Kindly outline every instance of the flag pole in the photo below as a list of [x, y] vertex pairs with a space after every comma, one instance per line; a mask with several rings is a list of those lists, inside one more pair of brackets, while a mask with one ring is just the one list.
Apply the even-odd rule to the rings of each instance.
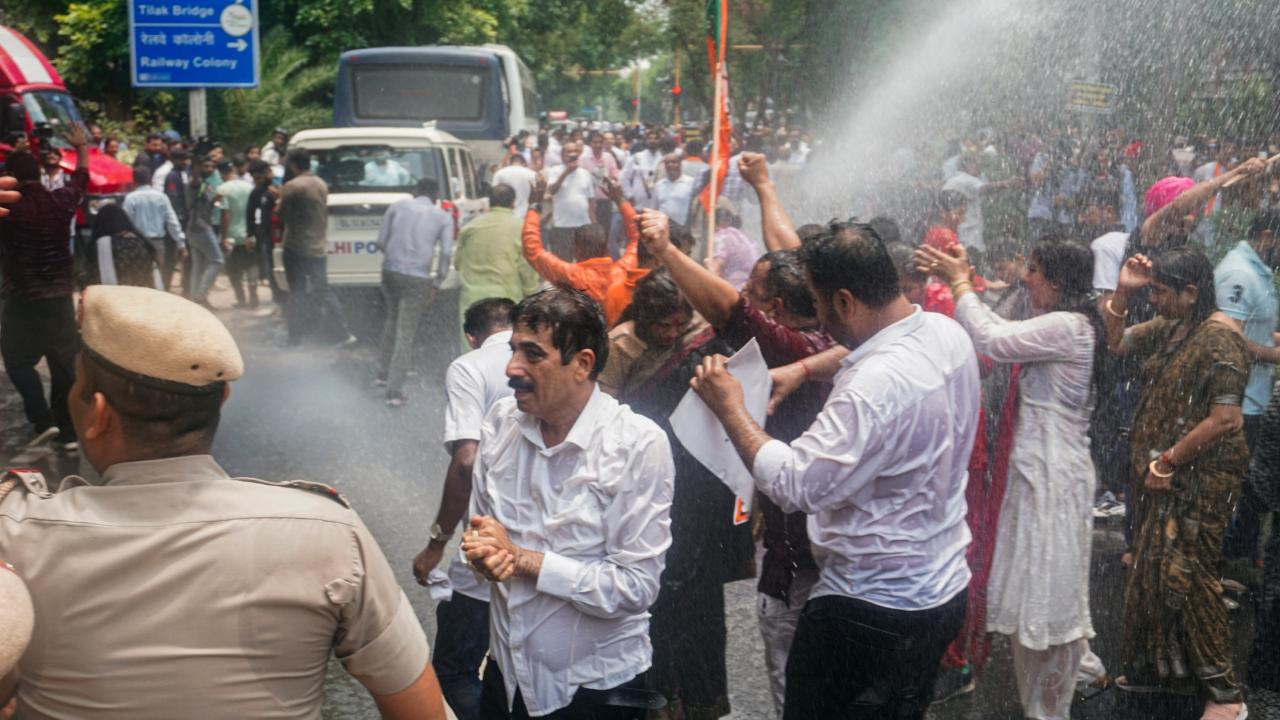
[[717, 64], [715, 77], [713, 134], [713, 143], [709, 173], [710, 190], [707, 223], [707, 257], [714, 256], [714, 239], [716, 208], [718, 198], [719, 184], [718, 171], [722, 149], [720, 145], [721, 123], [722, 84], [719, 64]]
[[710, 171], [710, 186], [707, 223], [707, 257], [713, 257], [716, 208], [719, 192], [719, 170], [721, 153], [728, 152], [728, 148], [721, 147], [722, 112], [725, 91], [726, 93], [724, 68], [727, 40], [727, 0], [712, 0], [717, 3], [716, 30], [717, 45], [713, 70], [714, 74], [713, 137]]

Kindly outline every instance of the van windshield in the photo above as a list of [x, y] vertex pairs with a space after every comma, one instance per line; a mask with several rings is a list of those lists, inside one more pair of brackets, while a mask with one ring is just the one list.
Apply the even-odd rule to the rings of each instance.
[[445, 65], [412, 64], [408, 65], [375, 65], [353, 66], [353, 84], [356, 116], [364, 119], [403, 120], [478, 121], [483, 119], [488, 77], [488, 68]]
[[54, 146], [69, 149], [70, 145], [61, 135], [67, 132], [73, 122], [80, 122], [81, 117], [71, 96], [66, 93], [51, 91], [32, 91], [22, 93], [22, 102], [33, 129], [47, 123], [53, 130], [51, 142]]
[[312, 151], [314, 173], [326, 182], [331, 193], [374, 192], [412, 192], [420, 179], [426, 178], [436, 180], [441, 191], [448, 193], [448, 184], [443, 181], [442, 164], [439, 150], [435, 148], [395, 148], [384, 145], [345, 145], [332, 149]]

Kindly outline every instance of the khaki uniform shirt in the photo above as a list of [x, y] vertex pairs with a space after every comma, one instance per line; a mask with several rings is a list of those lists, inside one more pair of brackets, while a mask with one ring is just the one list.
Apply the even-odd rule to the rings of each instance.
[[209, 455], [178, 458], [118, 464], [107, 469], [102, 487], [69, 476], [57, 494], [18, 488], [0, 503], [0, 556], [13, 565], [29, 586], [37, 616], [32, 641], [19, 666], [18, 718], [170, 719], [175, 718], [320, 718], [327, 660], [334, 653], [351, 674], [377, 695], [399, 692], [419, 677], [430, 655], [424, 632], [374, 538], [336, 492], [310, 483], [311, 490], [230, 478]]

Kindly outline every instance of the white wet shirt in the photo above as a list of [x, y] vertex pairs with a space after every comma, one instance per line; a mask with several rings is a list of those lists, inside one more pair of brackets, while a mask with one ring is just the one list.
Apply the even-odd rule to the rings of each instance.
[[[575, 228], [590, 224], [591, 220], [588, 208], [595, 192], [595, 181], [591, 173], [580, 165], [560, 186], [557, 192], [552, 196], [553, 206], [551, 220], [551, 226], [558, 228]], [[549, 189], [564, 174], [566, 166], [562, 165], [543, 170]]]
[[472, 515], [491, 515], [505, 527], [516, 546], [545, 553], [538, 580], [520, 577], [491, 585], [491, 655], [503, 675], [509, 708], [518, 687], [531, 716], [542, 716], [569, 705], [578, 688], [610, 689], [647, 670], [652, 662], [648, 610], [658, 594], [665, 553], [671, 542], [669, 517], [675, 468], [666, 434], [656, 425], [596, 388], [564, 441], [549, 449], [544, 444], [539, 420], [518, 410], [514, 397], [497, 400], [486, 419], [473, 472]]
[[947, 316], [917, 310], [910, 316], [878, 332], [846, 357], [824, 408], [804, 435], [789, 444], [772, 439], [757, 453], [752, 470], [758, 488], [787, 512], [808, 512], [808, 533], [821, 576], [810, 597], [833, 595], [857, 599], [896, 610], [922, 610], [941, 606], [967, 587], [971, 575], [964, 554], [972, 538], [965, 521], [967, 466], [975, 438], [980, 400], [980, 383], [974, 346], [962, 328]]
[[[444, 441], [447, 449], [451, 443], [467, 440], [480, 441], [484, 418], [495, 401], [514, 393], [507, 383], [505, 369], [511, 357], [509, 342], [513, 331], [507, 330], [490, 335], [480, 347], [455, 359], [447, 370], [445, 383], [448, 400], [445, 421]], [[473, 599], [489, 602], [490, 593], [487, 582], [480, 578], [464, 562], [455, 562], [449, 568], [448, 575], [454, 591]], [[463, 519], [463, 528], [468, 524], [469, 517]], [[443, 528], [447, 532], [455, 528]]]

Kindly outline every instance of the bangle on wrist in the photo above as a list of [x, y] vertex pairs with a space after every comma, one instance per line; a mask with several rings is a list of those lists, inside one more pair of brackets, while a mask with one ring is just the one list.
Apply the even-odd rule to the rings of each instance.
[[1173, 477], [1176, 471], [1176, 469], [1166, 473], [1160, 472], [1158, 468], [1159, 460], [1158, 458], [1149, 463], [1148, 469], [1151, 474], [1158, 478], [1165, 479]]
[[1173, 469], [1178, 466], [1171, 459], [1170, 449], [1165, 451], [1159, 455], [1158, 459], [1159, 463], [1166, 467]]
[[806, 363], [804, 358], [800, 358], [798, 361], [804, 371], [804, 376], [806, 381], [810, 379], [811, 373]]
[[955, 281], [950, 284], [953, 296], [958, 294], [961, 287], [968, 286], [969, 291], [973, 291], [971, 280], [965, 279]]
[[1115, 310], [1112, 304], [1113, 298], [1109, 298], [1105, 304], [1105, 308], [1110, 315], [1122, 319], [1126, 318], [1129, 313], [1127, 309], [1123, 312], [1119, 312]]

